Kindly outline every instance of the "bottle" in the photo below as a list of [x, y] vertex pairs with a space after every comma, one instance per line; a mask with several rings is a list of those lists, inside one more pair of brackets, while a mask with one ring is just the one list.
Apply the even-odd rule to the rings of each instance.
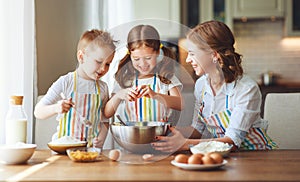
[[27, 135], [27, 117], [22, 104], [23, 104], [23, 96], [11, 96], [10, 99], [10, 104], [8, 112], [6, 118], [6, 137], [5, 135], [6, 140], [6, 144], [14, 144], [20, 142], [26, 143]]

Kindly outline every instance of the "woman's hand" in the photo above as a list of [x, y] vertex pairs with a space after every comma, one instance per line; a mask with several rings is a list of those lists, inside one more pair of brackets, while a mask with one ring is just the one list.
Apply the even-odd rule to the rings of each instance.
[[188, 150], [188, 147], [184, 145], [186, 145], [186, 141], [187, 139], [183, 137], [183, 136], [179, 131], [172, 127], [168, 129], [170, 129], [172, 133], [172, 136], [157, 136], [158, 142], [155, 142], [151, 144], [154, 149], [157, 150], [165, 152], [175, 152], [181, 150]]
[[70, 99], [65, 99], [58, 101], [56, 107], [55, 112], [60, 114], [65, 113], [67, 113], [70, 109], [70, 108], [74, 106], [74, 103], [72, 102], [72, 98], [68, 98]]
[[143, 85], [138, 88], [138, 93], [137, 97], [139, 98], [144, 96], [150, 98], [154, 98], [157, 94], [157, 93], [153, 91], [149, 85]]

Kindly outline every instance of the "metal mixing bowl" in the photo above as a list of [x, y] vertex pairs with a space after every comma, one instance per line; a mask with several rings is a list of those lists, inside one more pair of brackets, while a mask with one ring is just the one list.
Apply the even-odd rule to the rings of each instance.
[[164, 136], [167, 134], [168, 126], [170, 123], [155, 121], [151, 122], [125, 122], [126, 126], [114, 123], [110, 123], [110, 130], [116, 142], [122, 147], [128, 151], [135, 153], [154, 153], [159, 152], [152, 148], [151, 143], [155, 141], [155, 137], [158, 136]]

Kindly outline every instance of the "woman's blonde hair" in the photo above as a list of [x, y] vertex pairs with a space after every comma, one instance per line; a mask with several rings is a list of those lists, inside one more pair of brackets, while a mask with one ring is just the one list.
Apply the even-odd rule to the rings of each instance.
[[212, 20], [214, 21], [209, 21], [202, 23], [198, 25], [194, 28], [187, 34], [187, 38], [198, 46], [201, 50], [211, 50], [216, 51], [219, 55], [218, 62], [223, 72], [226, 84], [232, 82], [236, 80], [243, 75], [243, 69], [241, 65], [241, 55], [235, 51], [234, 45], [235, 41], [234, 37], [231, 31], [226, 24], [218, 21]]
[[107, 47], [111, 49], [111, 50], [115, 50], [116, 49], [115, 42], [117, 41], [114, 41], [109, 33], [101, 30], [96, 29], [92, 29], [92, 30], [85, 31], [81, 36], [78, 43], [77, 47], [77, 51], [82, 50], [88, 47], [92, 43], [100, 47]]
[[160, 48], [163, 52], [163, 59], [158, 63], [156, 65], [154, 69], [155, 73], [157, 73], [160, 80], [164, 83], [169, 84], [171, 83], [170, 79], [174, 76], [174, 64], [175, 54], [168, 47], [162, 46], [159, 34], [155, 28], [149, 25], [139, 25], [132, 28], [129, 33], [127, 39], [127, 43], [128, 53], [121, 59], [119, 64], [118, 69], [115, 75], [116, 80], [122, 88], [125, 88], [133, 86], [133, 82], [136, 78], [137, 70], [134, 69], [130, 56], [130, 52], [142, 47], [145, 46], [153, 49], [153, 51], [159, 52]]

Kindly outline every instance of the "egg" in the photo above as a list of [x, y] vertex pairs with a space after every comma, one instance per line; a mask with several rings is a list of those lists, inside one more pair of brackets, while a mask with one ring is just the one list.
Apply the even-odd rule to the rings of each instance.
[[143, 160], [148, 161], [152, 160], [154, 156], [153, 154], [145, 154], [142, 156]]
[[204, 154], [198, 153], [192, 155], [196, 155], [201, 158], [205, 155]]
[[178, 154], [177, 156], [176, 154], [175, 160], [176, 162], [181, 163], [188, 163], [188, 158], [190, 157], [184, 154]]
[[191, 155], [188, 159], [188, 164], [202, 164], [202, 155], [196, 154]]
[[209, 155], [214, 161], [214, 163], [219, 164], [221, 164], [223, 162], [223, 158], [221, 154], [217, 153], [210, 153]]
[[205, 154], [202, 158], [203, 165], [204, 164], [214, 164], [214, 162], [213, 157], [212, 159], [208, 153], [206, 156]]
[[110, 151], [108, 156], [110, 160], [111, 159], [113, 161], [117, 161], [119, 159], [121, 152], [121, 151], [117, 149], [114, 149]]

